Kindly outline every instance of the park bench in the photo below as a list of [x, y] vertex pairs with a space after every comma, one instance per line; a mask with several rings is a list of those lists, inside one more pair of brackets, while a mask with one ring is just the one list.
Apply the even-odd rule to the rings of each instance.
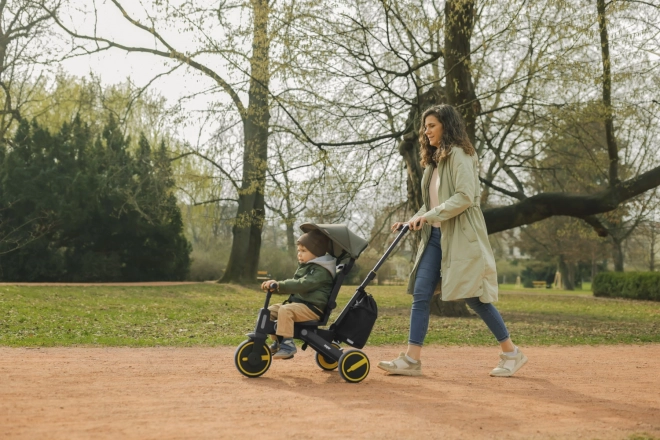
[[260, 281], [266, 281], [272, 279], [272, 278], [271, 274], [267, 271], [263, 271], [263, 270], [257, 272], [257, 280]]
[[533, 287], [536, 288], [546, 288], [547, 283], [545, 282], [547, 281], [533, 281]]

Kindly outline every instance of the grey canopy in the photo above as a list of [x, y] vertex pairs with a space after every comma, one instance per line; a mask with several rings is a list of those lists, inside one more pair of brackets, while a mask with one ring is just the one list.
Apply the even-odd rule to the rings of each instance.
[[347, 226], [343, 224], [323, 224], [305, 223], [300, 226], [301, 230], [306, 233], [314, 229], [317, 229], [332, 240], [332, 244], [329, 252], [337, 258], [344, 250], [353, 258], [357, 259], [362, 252], [367, 248], [368, 242], [349, 230]]

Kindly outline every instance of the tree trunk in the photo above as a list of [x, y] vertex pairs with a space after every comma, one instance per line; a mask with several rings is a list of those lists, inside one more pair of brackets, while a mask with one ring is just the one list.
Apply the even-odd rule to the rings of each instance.
[[446, 317], [466, 317], [471, 316], [471, 314], [467, 307], [465, 302], [461, 300], [459, 301], [442, 301], [441, 287], [441, 283], [439, 283], [430, 302], [430, 312], [432, 315]]
[[612, 237], [612, 249], [614, 264], [614, 268], [615, 272], [624, 272], [624, 259], [623, 244], [623, 240], [620, 240], [613, 236]]
[[602, 92], [604, 111], [603, 119], [605, 125], [609, 162], [609, 181], [611, 187], [619, 182], [618, 173], [618, 147], [614, 133], [613, 116], [613, 110], [611, 100], [611, 63], [609, 51], [609, 41], [607, 29], [606, 8], [605, 0], [597, 0], [598, 25], [599, 25], [601, 48], [601, 55], [603, 70], [603, 85]]
[[564, 290], [568, 290], [572, 291], [575, 290], [575, 265], [571, 263], [567, 263], [562, 256], [560, 256], [559, 263], [559, 267], [562, 278]]
[[287, 249], [289, 254], [294, 258], [295, 258], [297, 252], [297, 248], [295, 235], [293, 219], [286, 222]]
[[475, 92], [470, 69], [471, 61], [470, 57], [471, 51], [470, 41], [474, 25], [474, 0], [447, 0], [445, 4], [445, 50], [444, 62], [446, 77], [445, 89], [448, 103], [458, 109], [464, 118], [468, 135], [472, 144], [476, 145], [475, 139], [476, 117], [480, 110], [480, 105]]
[[653, 272], [655, 269], [655, 262], [656, 242], [657, 236], [656, 229], [657, 225], [656, 222], [651, 222], [650, 232], [650, 240], [649, 271]]
[[247, 283], [256, 281], [261, 243], [261, 237], [265, 215], [264, 194], [268, 151], [269, 107], [268, 97], [269, 75], [269, 49], [270, 43], [268, 32], [269, 6], [267, 0], [252, 0], [254, 19], [252, 53], [250, 61], [251, 74], [248, 94], [249, 104], [243, 123], [244, 139], [242, 182], [239, 194], [238, 208], [232, 231], [233, 237], [232, 248], [227, 268], [220, 282], [228, 282]]
[[408, 176], [407, 185], [409, 209], [414, 212], [417, 212], [423, 204], [421, 188], [421, 182], [423, 174], [423, 170], [421, 164], [419, 137], [419, 132], [422, 122], [420, 119], [422, 114], [428, 107], [445, 102], [444, 89], [440, 87], [433, 87], [423, 94], [419, 95], [410, 111], [409, 115], [406, 121], [406, 130], [399, 145], [399, 151], [405, 162]]
[[[474, 4], [472, 0], [448, 0], [445, 9], [446, 30], [445, 35], [445, 59], [446, 83], [444, 88], [435, 87], [418, 96], [406, 123], [407, 130], [399, 146], [399, 150], [404, 159], [408, 172], [408, 198], [411, 210], [415, 212], [419, 210], [423, 203], [421, 192], [421, 181], [423, 173], [420, 163], [418, 132], [422, 122], [420, 118], [425, 109], [438, 103], [448, 103], [456, 107], [463, 114], [470, 139], [474, 145], [476, 112], [478, 107], [469, 68], [470, 60], [470, 40], [474, 23]], [[442, 302], [441, 295], [436, 294], [431, 301], [431, 313], [435, 315], [457, 317], [470, 315], [465, 303], [461, 301]]]

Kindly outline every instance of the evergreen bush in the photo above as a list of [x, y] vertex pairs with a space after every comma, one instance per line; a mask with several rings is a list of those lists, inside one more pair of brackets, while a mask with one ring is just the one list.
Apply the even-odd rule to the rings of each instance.
[[592, 285], [592, 290], [595, 296], [600, 297], [625, 298], [643, 300], [660, 301], [660, 273], [656, 272], [601, 272], [595, 276]]
[[0, 148], [0, 281], [70, 281], [79, 282], [184, 280], [188, 274], [190, 262], [190, 245], [183, 233], [183, 223], [174, 193], [175, 183], [164, 143], [153, 149], [142, 135], [135, 149], [130, 149], [130, 138], [123, 135], [116, 120], [110, 116], [101, 135], [95, 137], [87, 124], [77, 118], [53, 134], [35, 122], [21, 122], [11, 144]]

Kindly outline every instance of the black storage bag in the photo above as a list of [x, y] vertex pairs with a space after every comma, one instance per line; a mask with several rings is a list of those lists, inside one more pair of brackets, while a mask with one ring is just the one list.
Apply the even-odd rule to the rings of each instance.
[[341, 342], [345, 342], [356, 348], [363, 348], [369, 337], [378, 315], [377, 305], [375, 299], [369, 294], [365, 293], [365, 295], [349, 308], [346, 314], [340, 322], [333, 325], [335, 332], [335, 339]]

